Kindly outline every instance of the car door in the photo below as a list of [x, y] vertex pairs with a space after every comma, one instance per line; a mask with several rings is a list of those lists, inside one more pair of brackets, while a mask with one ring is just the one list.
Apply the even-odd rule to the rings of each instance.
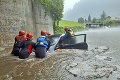
[[78, 35], [73, 35], [75, 36], [71, 37], [68, 38], [63, 41], [61, 46], [59, 47], [62, 49], [88, 49], [88, 46], [86, 42], [86, 34], [76, 34]]

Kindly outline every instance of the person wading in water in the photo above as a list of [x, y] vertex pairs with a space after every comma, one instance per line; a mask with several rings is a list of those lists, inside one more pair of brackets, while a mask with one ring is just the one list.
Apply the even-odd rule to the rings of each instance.
[[32, 49], [35, 48], [35, 44], [32, 40], [33, 36], [31, 33], [28, 33], [26, 36], [27, 40], [26, 41], [22, 43], [21, 49], [19, 54], [19, 58], [23, 59], [28, 58], [31, 53], [32, 53]]
[[38, 58], [42, 58], [46, 57], [46, 53], [50, 46], [50, 42], [51, 41], [47, 40], [46, 35], [47, 37], [47, 33], [46, 30], [42, 30], [41, 32], [41, 36], [37, 38], [37, 41], [35, 45], [36, 47], [35, 52], [35, 56]]
[[25, 41], [26, 41], [25, 31], [24, 30], [20, 30], [19, 33], [20, 34], [15, 37], [15, 41], [13, 47], [13, 49], [11, 53], [13, 56], [18, 56], [19, 54], [20, 49], [21, 47], [21, 43]]

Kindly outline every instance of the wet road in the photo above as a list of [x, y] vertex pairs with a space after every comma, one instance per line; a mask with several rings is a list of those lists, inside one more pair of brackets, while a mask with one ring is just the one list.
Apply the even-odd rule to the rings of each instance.
[[[12, 49], [8, 49], [2, 52], [1, 51], [0, 61], [1, 65], [0, 66], [0, 80], [85, 80], [79, 77], [75, 77], [71, 74], [65, 69], [68, 64], [72, 62], [75, 62], [76, 59], [78, 62], [80, 57], [82, 57], [78, 55], [83, 53], [87, 52], [83, 50], [82, 51], [76, 50], [69, 50], [57, 51], [52, 53], [48, 53], [48, 56], [44, 59], [40, 59], [34, 58], [34, 54], [30, 56], [30, 58], [29, 59], [21, 60], [16, 57], [10, 55], [10, 52], [8, 52]], [[119, 37], [120, 32], [120, 28], [111, 28], [109, 29], [105, 29], [93, 30], [83, 31], [78, 33], [86, 33], [87, 35], [87, 42], [89, 46], [89, 49], [91, 49], [97, 46], [108, 46], [110, 49], [108, 54], [107, 55], [111, 56], [117, 59], [116, 63], [114, 64], [119, 64], [120, 62], [120, 48], [119, 50], [120, 44], [120, 35]], [[2, 55], [5, 53], [6, 53], [6, 55]]]

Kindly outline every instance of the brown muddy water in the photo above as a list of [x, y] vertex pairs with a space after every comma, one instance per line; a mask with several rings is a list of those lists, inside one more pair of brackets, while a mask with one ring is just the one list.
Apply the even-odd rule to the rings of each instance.
[[[84, 50], [61, 50], [50, 53], [46, 53], [49, 55], [46, 58], [42, 59], [34, 58], [34, 52], [31, 56], [30, 54], [30, 58], [23, 60], [16, 57], [10, 55], [11, 49], [12, 48], [6, 48], [5, 50], [1, 51], [0, 52], [0, 80], [96, 80], [94, 79], [84, 79], [80, 77], [77, 77], [71, 74], [66, 70], [66, 66], [67, 66], [72, 62], [77, 62], [81, 61], [80, 58], [83, 57], [78, 54], [83, 54], [87, 52]], [[120, 61], [120, 28], [109, 28], [107, 29], [103, 29], [91, 30], [79, 32], [80, 33], [86, 33], [87, 35], [87, 42], [89, 46], [89, 50], [90, 50], [97, 46], [108, 46], [109, 48], [109, 50], [107, 54], [104, 55], [106, 55], [114, 58], [118, 60], [117, 61], [113, 61], [113, 64], [117, 64], [119, 67]], [[102, 80], [100, 79], [95, 79], [98, 80]], [[108, 78], [107, 80], [109, 80]]]
[[[76, 55], [77, 58], [77, 54], [72, 50], [63, 50], [65, 51], [60, 52], [62, 51], [57, 51], [52, 53], [51, 56], [49, 53], [48, 56], [46, 58], [42, 59], [40, 59], [34, 58], [34, 55], [31, 55], [29, 59], [24, 59], [26, 60], [19, 59], [16, 57], [10, 56], [12, 55], [6, 55], [8, 56], [3, 55], [0, 59], [0, 64], [1, 62], [0, 69], [0, 80], [67, 80], [74, 79], [74, 76], [73, 76], [66, 71], [65, 68], [70, 62], [74, 61]], [[84, 51], [80, 52], [82, 53], [86, 52]]]

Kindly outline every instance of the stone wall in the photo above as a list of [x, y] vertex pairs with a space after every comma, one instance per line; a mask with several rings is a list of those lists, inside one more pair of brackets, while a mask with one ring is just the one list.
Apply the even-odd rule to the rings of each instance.
[[40, 35], [40, 31], [43, 29], [47, 30], [48, 31], [52, 34], [53, 34], [53, 22], [51, 17], [50, 16], [46, 16], [45, 18], [44, 10], [45, 11], [41, 5], [37, 2], [36, 2], [33, 0], [0, 0], [0, 46], [8, 46], [9, 44], [13, 44], [14, 40], [14, 37], [18, 34], [19, 30], [24, 30], [28, 33], [29, 32], [33, 34], [34, 35], [34, 39], [35, 39]]
[[33, 1], [32, 6], [33, 4], [32, 8], [33, 12], [33, 15], [34, 19], [33, 17], [34, 21], [35, 26], [34, 26], [36, 30], [35, 29], [36, 33], [34, 34], [37, 34], [37, 38], [39, 36], [40, 32], [40, 30], [44, 29], [49, 32], [53, 34], [53, 24], [52, 17], [48, 16], [48, 14], [45, 18], [45, 12], [44, 14], [45, 11], [41, 5], [40, 4], [39, 5], [37, 1], [37, 3]]

